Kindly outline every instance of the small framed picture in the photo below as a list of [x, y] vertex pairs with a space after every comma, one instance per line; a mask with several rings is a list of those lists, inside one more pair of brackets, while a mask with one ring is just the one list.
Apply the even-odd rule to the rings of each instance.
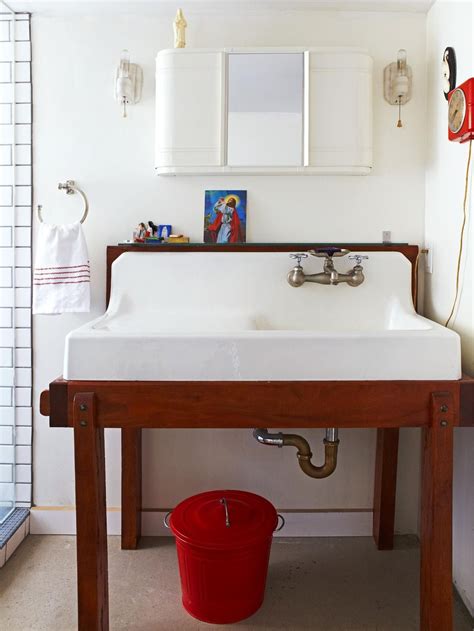
[[247, 203], [247, 191], [243, 190], [205, 190], [205, 197], [204, 226], [204, 242], [221, 244], [230, 243], [246, 243]]

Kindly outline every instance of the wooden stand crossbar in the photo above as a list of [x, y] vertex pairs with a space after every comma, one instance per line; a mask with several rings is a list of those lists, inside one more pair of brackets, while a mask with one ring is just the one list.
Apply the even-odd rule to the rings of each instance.
[[50, 426], [73, 426], [75, 450], [77, 526], [79, 631], [108, 630], [108, 594], [105, 501], [105, 472], [103, 430], [107, 427], [121, 428], [125, 462], [123, 497], [127, 514], [124, 518], [126, 546], [135, 548], [139, 533], [140, 428], [187, 428], [320, 427], [332, 426], [341, 428], [378, 427], [377, 470], [375, 497], [374, 533], [381, 547], [391, 547], [396, 463], [394, 459], [400, 427], [422, 427], [424, 434], [421, 522], [421, 609], [420, 630], [425, 631], [452, 631], [452, 562], [451, 558], [452, 516], [453, 430], [456, 425], [474, 425], [474, 411], [469, 407], [474, 391], [474, 379], [465, 378], [459, 381], [297, 382], [96, 382], [55, 380], [41, 397], [41, 412], [50, 416]]

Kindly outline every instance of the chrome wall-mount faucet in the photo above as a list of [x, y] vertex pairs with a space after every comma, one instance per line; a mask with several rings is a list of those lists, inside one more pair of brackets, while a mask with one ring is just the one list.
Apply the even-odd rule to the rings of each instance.
[[[328, 285], [337, 285], [341, 283], [346, 283], [352, 287], [356, 287], [363, 283], [364, 279], [363, 268], [361, 264], [363, 259], [368, 259], [368, 256], [358, 255], [349, 256], [348, 258], [357, 262], [352, 269], [345, 273], [339, 273], [334, 267], [333, 257], [341, 257], [350, 253], [350, 250], [332, 247], [328, 247], [315, 250], [309, 250], [308, 253], [296, 253], [290, 254], [290, 258], [296, 259], [297, 263], [289, 272], [287, 276], [288, 283], [293, 287], [300, 287], [306, 282], [310, 282]], [[312, 274], [305, 274], [304, 270], [301, 264], [301, 260], [307, 258], [309, 255], [324, 258], [323, 272]]]

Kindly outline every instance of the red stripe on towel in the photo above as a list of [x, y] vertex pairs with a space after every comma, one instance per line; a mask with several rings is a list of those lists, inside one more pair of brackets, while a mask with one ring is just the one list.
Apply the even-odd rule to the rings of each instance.
[[90, 280], [90, 276], [84, 274], [84, 275], [65, 277], [53, 277], [37, 279], [34, 279], [34, 283], [37, 284], [46, 284], [50, 282], [55, 280], [62, 281], [67, 281], [82, 280], [87, 279], [85, 280]]
[[40, 270], [59, 269], [68, 269], [84, 267], [89, 267], [89, 262], [86, 264], [71, 266], [62, 266], [42, 267], [36, 267], [36, 269]]
[[68, 269], [63, 271], [59, 270], [60, 269], [47, 272], [39, 272], [35, 270], [34, 272], [35, 276], [46, 276], [54, 274], [77, 274], [89, 272], [89, 267], [85, 267], [84, 269], [70, 270]]
[[45, 278], [40, 280], [36, 279], [34, 280], [34, 284], [37, 285], [46, 285], [53, 280], [90, 280], [90, 276], [72, 276], [69, 278], [60, 278], [56, 277], [50, 278]]
[[90, 279], [86, 279], [88, 280], [65, 281], [53, 282], [34, 282], [34, 285], [39, 286], [43, 286], [61, 284], [71, 284], [86, 283], [90, 283]]
[[50, 275], [46, 276], [34, 276], [34, 281], [47, 281], [53, 279], [74, 279], [82, 277], [90, 277], [90, 273], [85, 271], [84, 272], [80, 272], [72, 274], [68, 274], [57, 276], [54, 273]]

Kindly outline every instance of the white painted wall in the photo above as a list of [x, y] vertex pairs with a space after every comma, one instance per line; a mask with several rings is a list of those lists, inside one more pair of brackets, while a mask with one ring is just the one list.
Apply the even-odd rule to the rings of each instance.
[[[283, 12], [227, 15], [187, 14], [189, 46], [201, 47], [240, 46], [342, 45], [367, 47], [374, 59], [374, 172], [365, 177], [188, 177], [160, 179], [153, 174], [154, 122], [154, 58], [158, 50], [171, 46], [173, 9], [168, 17], [107, 15], [58, 17], [33, 16], [34, 140], [35, 197], [48, 221], [70, 221], [80, 216], [80, 200], [56, 191], [57, 183], [67, 178], [77, 179], [87, 192], [92, 207], [84, 227], [89, 244], [92, 270], [92, 310], [91, 315], [35, 316], [35, 402], [48, 383], [61, 373], [65, 334], [104, 310], [105, 246], [130, 235], [138, 221], [151, 219], [172, 225], [197, 241], [202, 240], [203, 201], [205, 188], [246, 188], [248, 192], [248, 241], [381, 241], [382, 230], [391, 230], [394, 240], [420, 244], [423, 239], [424, 218], [425, 72], [425, 15], [409, 13]], [[248, 431], [159, 431], [148, 432], [144, 446], [144, 504], [148, 507], [171, 506], [192, 493], [219, 486], [237, 487], [262, 493], [281, 508], [318, 509], [371, 507], [374, 457], [373, 431], [341, 431], [340, 464], [336, 473], [326, 481], [313, 481], [300, 473], [292, 450], [270, 450], [257, 445]], [[36, 505], [72, 505], [74, 501], [72, 433], [70, 429], [51, 429], [35, 409], [34, 498]], [[402, 431], [397, 527], [402, 532], [417, 531], [419, 442], [417, 430]], [[406, 47], [415, 77], [413, 100], [404, 110], [405, 128], [396, 129], [397, 110], [384, 102], [382, 95], [382, 69], [395, 58], [398, 48]], [[112, 79], [121, 49], [127, 47], [144, 70], [143, 102], [129, 109], [129, 119], [123, 120], [113, 98]], [[108, 504], [120, 505], [118, 431], [107, 432]], [[303, 431], [319, 453], [322, 431]]]
[[[472, 2], [438, 0], [428, 14], [427, 27], [428, 94], [428, 135], [426, 183], [426, 242], [433, 246], [433, 274], [425, 277], [425, 306], [428, 317], [444, 323], [450, 313], [454, 292], [468, 148], [467, 144], [450, 143], [447, 138], [447, 103], [442, 93], [440, 63], [445, 46], [455, 47], [458, 66], [457, 85], [474, 75], [473, 21], [474, 17]], [[474, 614], [474, 496], [472, 492], [472, 481], [474, 477], [474, 432], [468, 428], [455, 431], [454, 529], [454, 580], [470, 611]], [[474, 376], [474, 326], [473, 305], [474, 265], [473, 250], [474, 223], [471, 219], [465, 244], [464, 287], [454, 328], [462, 335], [463, 364], [465, 371]], [[470, 211], [472, 216], [473, 205], [471, 196]]]

